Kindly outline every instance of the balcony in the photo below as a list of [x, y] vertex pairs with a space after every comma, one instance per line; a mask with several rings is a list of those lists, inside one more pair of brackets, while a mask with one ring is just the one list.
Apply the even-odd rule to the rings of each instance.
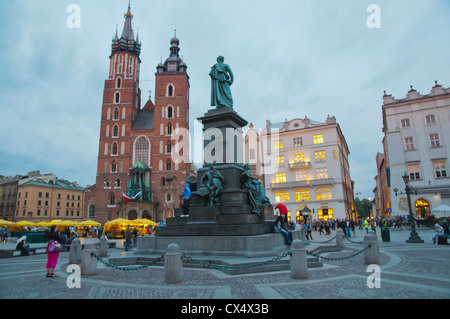
[[326, 179], [318, 179], [302, 181], [289, 182], [279, 183], [271, 183], [271, 188], [274, 189], [298, 188], [305, 187], [314, 187], [326, 185], [329, 186], [334, 186], [334, 178], [328, 178]]
[[289, 163], [289, 167], [290, 169], [305, 168], [311, 168], [312, 166], [310, 161], [303, 161], [301, 162]]

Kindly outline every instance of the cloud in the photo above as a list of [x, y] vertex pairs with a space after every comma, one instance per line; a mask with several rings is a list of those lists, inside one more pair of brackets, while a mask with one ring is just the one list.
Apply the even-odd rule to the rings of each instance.
[[[209, 109], [210, 88], [209, 71], [218, 54], [224, 55], [236, 78], [232, 91], [237, 111], [256, 127], [263, 127], [267, 119], [277, 122], [287, 119], [308, 117], [323, 122], [328, 115], [336, 116], [350, 149], [350, 168], [355, 187], [365, 197], [372, 196], [376, 171], [375, 158], [377, 152], [382, 151], [381, 112], [383, 89], [398, 98], [404, 97], [411, 84], [422, 93], [428, 93], [436, 80], [448, 88], [450, 82], [448, 53], [450, 48], [447, 38], [449, 31], [448, 17], [450, 6], [446, 1], [377, 1], [381, 9], [381, 29], [368, 29], [366, 23], [368, 1], [260, 1], [158, 0], [152, 1], [132, 1], [134, 31], [139, 34], [142, 43], [141, 88], [144, 102], [150, 89], [154, 92], [154, 76], [156, 65], [169, 54], [169, 42], [176, 28], [182, 55], [188, 66], [191, 88], [190, 93], [191, 123]], [[66, 7], [74, 1], [4, 1], [0, 16], [0, 36], [4, 45], [0, 48], [0, 61], [4, 61], [0, 81], [0, 134], [5, 137], [0, 148], [0, 174], [13, 175], [39, 169], [85, 185], [95, 183], [100, 119], [104, 81], [108, 74], [111, 39], [117, 27], [121, 32], [127, 1], [75, 1], [81, 7], [81, 29], [68, 29]]]

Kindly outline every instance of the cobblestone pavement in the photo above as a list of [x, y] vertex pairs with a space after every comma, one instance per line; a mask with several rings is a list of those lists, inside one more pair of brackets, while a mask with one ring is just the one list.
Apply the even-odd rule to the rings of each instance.
[[[108, 268], [99, 262], [96, 275], [81, 277], [80, 288], [69, 288], [68, 283], [72, 272], [66, 272], [70, 253], [60, 253], [57, 269], [58, 278], [46, 278], [45, 273], [46, 255], [0, 259], [0, 298], [6, 299], [170, 299], [191, 300], [222, 299], [238, 301], [242, 299], [347, 299], [450, 299], [450, 246], [432, 245], [429, 239], [434, 231], [422, 228], [418, 230], [420, 237], [426, 241], [422, 244], [405, 243], [410, 234], [408, 230], [391, 231], [391, 242], [382, 242], [379, 237], [381, 276], [380, 288], [368, 288], [368, 277], [374, 274], [364, 263], [363, 253], [352, 258], [333, 261], [323, 259], [324, 267], [308, 269], [308, 280], [291, 279], [289, 270], [276, 272], [239, 275], [228, 275], [219, 270], [204, 268], [183, 268], [183, 282], [179, 284], [165, 284], [164, 279], [164, 269], [160, 266], [154, 266], [140, 270], [126, 271]], [[358, 230], [357, 235], [346, 242], [346, 248], [339, 252], [323, 254], [323, 256], [337, 258], [348, 256], [362, 250], [363, 231]], [[336, 235], [326, 236], [313, 233], [315, 243], [322, 243]]]

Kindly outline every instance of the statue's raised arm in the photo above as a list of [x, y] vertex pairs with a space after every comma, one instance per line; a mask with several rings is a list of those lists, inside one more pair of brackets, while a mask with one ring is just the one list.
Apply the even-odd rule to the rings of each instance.
[[220, 55], [217, 59], [217, 63], [212, 67], [210, 72], [211, 82], [211, 106], [216, 106], [217, 108], [228, 107], [233, 108], [233, 101], [231, 92], [230, 87], [234, 81], [234, 76], [231, 69], [228, 65], [224, 63], [224, 57]]

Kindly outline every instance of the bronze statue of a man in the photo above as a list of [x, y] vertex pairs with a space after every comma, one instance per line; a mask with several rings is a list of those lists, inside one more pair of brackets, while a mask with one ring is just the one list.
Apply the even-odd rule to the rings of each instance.
[[228, 107], [233, 108], [233, 101], [231, 92], [230, 87], [234, 81], [234, 77], [230, 67], [224, 63], [224, 57], [220, 55], [217, 59], [217, 63], [212, 67], [210, 72], [211, 82], [211, 106], [216, 106], [217, 108]]

